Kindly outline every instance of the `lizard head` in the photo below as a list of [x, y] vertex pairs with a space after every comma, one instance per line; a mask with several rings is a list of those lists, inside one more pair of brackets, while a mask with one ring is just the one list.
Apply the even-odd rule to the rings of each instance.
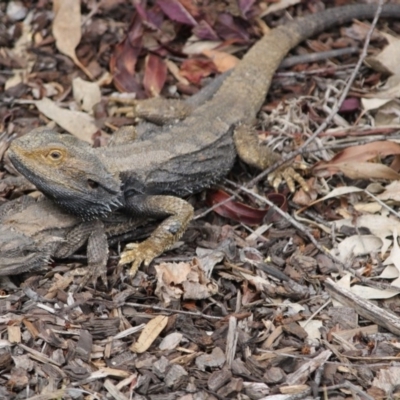
[[89, 219], [104, 216], [122, 205], [119, 200], [122, 196], [120, 180], [112, 175], [92, 149], [89, 144], [71, 135], [56, 133], [48, 129], [38, 128], [15, 140], [11, 144], [8, 151], [9, 158], [16, 169], [48, 197], [52, 199], [66, 210], [85, 219]]
[[0, 276], [14, 275], [25, 272], [25, 271], [38, 269], [44, 267], [50, 260], [52, 252], [52, 243], [40, 243], [40, 246], [29, 236], [9, 228], [8, 226], [0, 226], [0, 252], [1, 256], [0, 261]]

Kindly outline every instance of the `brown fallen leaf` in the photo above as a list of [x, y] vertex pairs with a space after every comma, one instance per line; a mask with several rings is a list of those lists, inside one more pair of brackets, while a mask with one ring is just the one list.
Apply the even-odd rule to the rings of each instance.
[[[231, 200], [227, 201], [231, 196], [227, 193], [221, 190], [210, 190], [207, 194], [207, 204], [210, 206], [224, 202], [224, 203], [215, 208], [214, 212], [224, 217], [243, 223], [250, 225], [257, 225], [263, 222], [264, 218], [269, 210], [269, 206], [261, 209], [254, 208], [240, 202]], [[287, 209], [287, 201], [286, 197], [278, 193], [270, 193], [266, 197], [285, 212]], [[281, 216], [275, 212], [270, 216], [269, 221], [271, 222], [279, 220]]]
[[195, 58], [191, 58], [186, 60], [182, 63], [180, 72], [182, 76], [188, 79], [191, 83], [195, 84], [199, 84], [202, 79], [209, 76], [216, 71], [216, 67], [212, 61], [208, 60]]
[[350, 178], [355, 179], [379, 179], [396, 180], [400, 179], [400, 175], [388, 166], [382, 164], [366, 162], [350, 162], [346, 163], [342, 163], [337, 165], [338, 169], [345, 175]]
[[56, 41], [56, 48], [62, 53], [70, 57], [79, 68], [91, 79], [93, 79], [92, 75], [78, 59], [76, 55], [75, 50], [81, 39], [81, 21], [80, 0], [53, 0], [53, 9], [55, 16], [53, 21], [52, 30], [53, 35]]
[[125, 38], [121, 42], [116, 45], [110, 59], [109, 65], [111, 74], [113, 75], [114, 83], [115, 87], [121, 92], [132, 92], [138, 94], [142, 89], [136, 77], [135, 69], [137, 61], [143, 45], [143, 35], [144, 29], [141, 20], [136, 13], [131, 23]]
[[[344, 169], [346, 168], [345, 164], [354, 163], [362, 163], [377, 157], [385, 157], [389, 155], [395, 155], [400, 154], [400, 145], [394, 142], [388, 141], [378, 141], [359, 146], [349, 147], [335, 155], [330, 161], [322, 161], [317, 163], [312, 169], [313, 175], [321, 177], [328, 177], [341, 171], [341, 165]], [[393, 179], [392, 177], [387, 179]]]
[[168, 316], [159, 315], [154, 318], [148, 322], [143, 330], [140, 335], [136, 343], [135, 343], [130, 346], [130, 350], [137, 353], [141, 353], [145, 352], [159, 335], [166, 326], [168, 322]]
[[143, 84], [147, 94], [152, 97], [158, 97], [166, 81], [167, 77], [167, 68], [166, 64], [162, 58], [154, 54], [149, 53], [146, 57], [145, 64], [145, 71], [144, 75]]
[[207, 277], [202, 267], [197, 262], [189, 263], [181, 262], [179, 263], [162, 263], [156, 266], [157, 284], [155, 293], [165, 304], [169, 304], [172, 300], [179, 300], [182, 298], [185, 300], [198, 300], [207, 298], [218, 292], [218, 285]]

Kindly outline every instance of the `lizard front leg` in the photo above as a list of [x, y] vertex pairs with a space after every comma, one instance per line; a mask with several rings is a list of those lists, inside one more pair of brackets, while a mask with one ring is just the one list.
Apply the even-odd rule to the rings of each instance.
[[65, 258], [73, 254], [87, 242], [88, 273], [84, 277], [78, 288], [80, 289], [90, 281], [92, 281], [94, 286], [99, 276], [106, 287], [107, 285], [106, 268], [108, 257], [108, 247], [107, 238], [103, 222], [100, 220], [94, 220], [90, 221], [86, 221], [81, 223], [69, 232], [65, 239], [65, 242], [60, 245], [55, 254], [55, 257]]
[[[234, 141], [236, 149], [238, 155], [244, 162], [261, 170], [265, 169], [272, 165], [276, 162], [280, 160], [280, 156], [273, 151], [268, 147], [260, 144], [256, 131], [248, 125], [241, 125], [235, 129], [234, 136]], [[286, 182], [291, 192], [295, 191], [294, 181], [298, 182], [305, 192], [309, 190], [307, 183], [304, 180], [295, 170], [292, 166], [285, 164], [269, 175], [268, 180], [276, 190], [283, 179]]]
[[133, 277], [142, 263], [149, 265], [151, 261], [173, 245], [182, 235], [193, 216], [193, 207], [187, 202], [179, 198], [171, 196], [153, 195], [139, 195], [126, 199], [126, 210], [132, 212], [137, 216], [144, 216], [152, 218], [166, 218], [155, 230], [149, 238], [138, 244], [128, 244], [121, 255], [119, 265], [123, 265], [133, 262], [129, 273]]

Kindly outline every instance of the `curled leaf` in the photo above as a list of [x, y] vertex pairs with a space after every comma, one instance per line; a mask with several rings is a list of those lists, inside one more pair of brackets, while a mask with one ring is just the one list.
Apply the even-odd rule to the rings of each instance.
[[[210, 207], [219, 203], [223, 203], [214, 209], [215, 212], [220, 215], [238, 222], [244, 223], [250, 225], [257, 225], [262, 223], [269, 210], [269, 206], [261, 209], [254, 208], [240, 202], [232, 200], [228, 200], [231, 196], [227, 193], [221, 190], [213, 190], [208, 192], [207, 197], [207, 203]], [[283, 210], [287, 210], [287, 202], [285, 196], [277, 193], [272, 193], [267, 196], [270, 201]], [[272, 213], [270, 220], [274, 221], [280, 218], [280, 214]]]

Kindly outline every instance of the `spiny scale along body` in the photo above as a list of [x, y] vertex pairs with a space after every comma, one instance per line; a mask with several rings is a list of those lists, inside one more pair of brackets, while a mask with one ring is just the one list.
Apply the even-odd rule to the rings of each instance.
[[[372, 18], [376, 11], [376, 5], [359, 4], [329, 9], [323, 12], [296, 19], [286, 25], [275, 28], [254, 45], [239, 64], [217, 89], [214, 95], [204, 96], [195, 107], [187, 101], [187, 108], [180, 117], [188, 116], [182, 120], [155, 129], [153, 124], [145, 125], [138, 140], [102, 148], [93, 149], [73, 136], [57, 134], [45, 129], [36, 130], [14, 141], [10, 147], [9, 156], [15, 167], [49, 197], [71, 212], [88, 219], [106, 214], [120, 207], [126, 212], [138, 216], [146, 216], [164, 219], [150, 237], [138, 245], [134, 245], [122, 254], [121, 263], [133, 262], [131, 271], [133, 275], [142, 262], [148, 263], [170, 246], [182, 235], [193, 214], [193, 209], [188, 203], [178, 197], [202, 190], [225, 175], [230, 169], [237, 154], [246, 161], [263, 168], [276, 161], [276, 155], [257, 144], [253, 137], [243, 129], [235, 129], [252, 123], [264, 100], [275, 72], [288, 51], [307, 38], [333, 26], [356, 19]], [[400, 17], [400, 5], [390, 4], [383, 7], [381, 17]], [[284, 177], [304, 183], [290, 168], [283, 171]]]

